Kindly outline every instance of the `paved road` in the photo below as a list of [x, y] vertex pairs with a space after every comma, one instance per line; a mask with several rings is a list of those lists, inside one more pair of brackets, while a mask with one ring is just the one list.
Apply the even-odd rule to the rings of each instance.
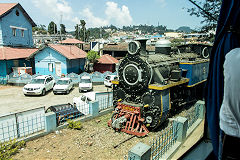
[[[22, 87], [10, 86], [8, 87], [0, 88], [0, 115], [18, 112], [31, 109], [38, 108], [43, 106], [48, 107], [52, 105], [68, 103], [72, 103], [73, 97], [77, 97], [83, 94], [78, 92], [78, 87], [76, 87], [67, 95], [54, 95], [52, 91], [50, 91], [44, 96], [24, 96], [22, 92]], [[103, 85], [97, 85], [92, 89], [95, 91], [109, 91], [112, 89], [108, 88], [107, 88]]]

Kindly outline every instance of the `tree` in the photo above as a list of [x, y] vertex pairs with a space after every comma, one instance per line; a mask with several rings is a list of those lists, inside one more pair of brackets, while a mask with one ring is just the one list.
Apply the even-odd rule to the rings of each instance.
[[98, 52], [91, 50], [87, 53], [87, 60], [89, 61], [86, 61], [85, 66], [85, 70], [87, 70], [89, 72], [93, 72], [93, 67], [95, 62], [96, 64], [98, 58], [99, 60], [100, 56], [98, 54]]
[[96, 60], [100, 58], [100, 56], [98, 54], [98, 52], [91, 50], [87, 53], [87, 59], [91, 62], [89, 63], [94, 63], [98, 61]]
[[57, 25], [52, 21], [51, 21], [48, 26], [48, 32], [51, 34], [56, 34], [57, 32]]
[[190, 2], [194, 3], [202, 8], [204, 10], [199, 9], [197, 6], [191, 7], [193, 8], [188, 8], [187, 11], [192, 16], [202, 17], [203, 19], [204, 20], [200, 23], [204, 24], [202, 28], [202, 31], [205, 32], [210, 30], [214, 30], [216, 28], [217, 24], [217, 20], [220, 13], [220, 11], [222, 0], [203, 0], [199, 2], [195, 1], [189, 0]]
[[80, 39], [80, 34], [79, 36], [80, 32], [80, 25], [78, 24], [76, 24], [75, 29], [75, 37], [76, 39]]
[[61, 34], [66, 34], [66, 29], [65, 31], [66, 28], [64, 24], [60, 24], [60, 28]]
[[40, 25], [42, 24], [38, 25], [32, 28], [32, 32], [36, 33], [35, 32], [38, 34], [47, 34], [46, 27], [45, 25]]
[[86, 40], [86, 26], [85, 28], [86, 22], [84, 20], [80, 20], [81, 29], [80, 32], [80, 36], [81, 40], [85, 42]]
[[86, 26], [86, 22], [84, 20], [80, 20], [80, 24], [77, 24], [75, 27], [75, 38], [83, 41], [87, 41], [89, 40], [90, 32], [90, 31], [86, 29], [85, 24]]

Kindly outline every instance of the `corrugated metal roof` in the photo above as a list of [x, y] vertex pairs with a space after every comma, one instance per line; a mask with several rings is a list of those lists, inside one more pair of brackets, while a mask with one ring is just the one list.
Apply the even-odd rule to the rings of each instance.
[[69, 38], [68, 39], [61, 41], [58, 43], [67, 44], [84, 44], [84, 42], [77, 39], [72, 38], [74, 39]]
[[99, 60], [98, 58], [98, 63], [105, 64], [114, 64], [118, 63], [118, 60], [111, 56], [107, 54], [103, 55]]
[[70, 59], [86, 58], [87, 57], [87, 53], [81, 49], [76, 46], [72, 45], [63, 45], [53, 44], [49, 44], [48, 46], [57, 51], [64, 56], [69, 59]]
[[39, 49], [31, 48], [17, 48], [7, 47], [4, 47], [0, 48], [0, 60], [9, 60], [14, 59], [27, 58], [32, 54], [38, 50]]

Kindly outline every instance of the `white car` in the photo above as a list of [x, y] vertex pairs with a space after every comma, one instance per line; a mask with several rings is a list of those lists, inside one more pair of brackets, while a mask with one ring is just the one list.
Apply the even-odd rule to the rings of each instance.
[[85, 115], [88, 115], [89, 113], [89, 102], [95, 100], [95, 92], [87, 92], [89, 93], [85, 93], [79, 97], [74, 97], [73, 100], [73, 105], [77, 108], [78, 108], [79, 111]]
[[23, 94], [26, 95], [45, 95], [47, 91], [51, 90], [53, 87], [55, 83], [55, 82], [52, 76], [48, 75], [43, 75], [41, 76], [37, 76], [36, 78], [32, 79], [32, 81], [24, 86], [23, 89]]
[[73, 100], [73, 104], [79, 111], [85, 115], [91, 114], [90, 113], [90, 108], [89, 110], [90, 105], [89, 102], [94, 101], [99, 101], [99, 109], [102, 110], [107, 107], [105, 106], [107, 105], [111, 106], [113, 105], [112, 102], [113, 93], [111, 92], [86, 92], [88, 93], [83, 93], [82, 95], [78, 97], [74, 97]]
[[109, 75], [105, 77], [104, 81], [104, 85], [107, 87], [111, 87], [112, 86], [112, 82], [113, 80], [117, 80], [118, 78], [118, 76], [116, 75]]
[[79, 92], [86, 91], [91, 91], [93, 88], [92, 81], [90, 76], [82, 76], [79, 83]]
[[73, 84], [72, 79], [68, 78], [63, 78], [59, 79], [56, 83], [56, 84], [53, 88], [53, 92], [54, 94], [63, 93], [69, 94], [70, 90], [73, 88]]

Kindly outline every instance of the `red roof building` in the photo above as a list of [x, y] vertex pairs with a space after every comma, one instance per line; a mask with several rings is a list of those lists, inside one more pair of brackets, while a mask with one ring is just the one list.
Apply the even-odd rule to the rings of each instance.
[[81, 49], [83, 49], [83, 46], [84, 42], [77, 39], [72, 38], [68, 38], [68, 39], [61, 41], [58, 43], [65, 45], [74, 45], [80, 48]]
[[12, 73], [13, 67], [30, 67], [34, 68], [34, 63], [33, 59], [25, 60], [32, 54], [38, 50], [33, 48], [32, 31], [32, 27], [37, 26], [31, 18], [19, 3], [0, 3], [0, 59], [0, 76], [4, 77]]
[[77, 39], [73, 39], [69, 38], [68, 39], [61, 41], [58, 43], [65, 44], [84, 44], [84, 42]]
[[1, 47], [0, 50], [0, 60], [9, 60], [18, 59], [27, 58], [39, 49], [31, 48], [19, 48], [5, 47]]
[[99, 60], [98, 58], [98, 62], [94, 64], [94, 71], [97, 71], [103, 73], [107, 71], [113, 72], [112, 73], [116, 71], [116, 65], [119, 61], [113, 57], [107, 54], [103, 55]]
[[11, 10], [15, 8], [16, 7], [17, 7], [21, 10], [23, 14], [30, 22], [33, 27], [36, 26], [36, 25], [29, 15], [27, 13], [19, 3], [0, 3], [0, 18], [4, 16], [10, 12], [11, 12]]
[[48, 46], [57, 51], [64, 56], [69, 59], [70, 59], [86, 58], [87, 57], [87, 53], [81, 49], [80, 49], [77, 47], [73, 45], [63, 45], [49, 44]]

